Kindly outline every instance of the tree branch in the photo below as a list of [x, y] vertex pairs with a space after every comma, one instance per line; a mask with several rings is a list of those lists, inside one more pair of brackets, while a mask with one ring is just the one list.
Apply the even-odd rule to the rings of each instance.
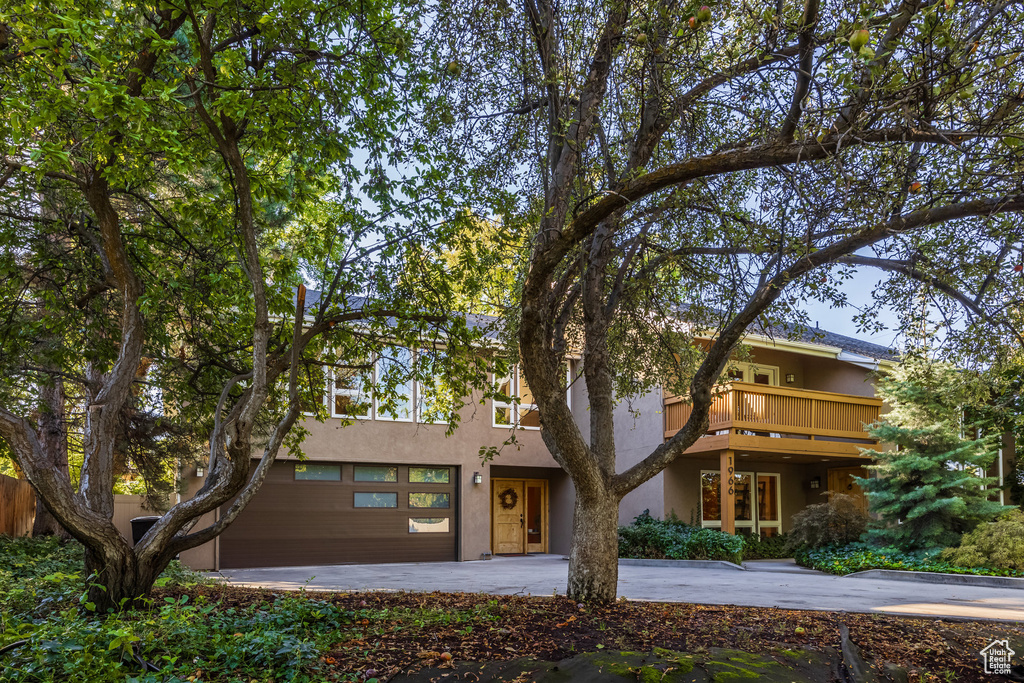
[[796, 82], [790, 108], [778, 135], [779, 141], [788, 142], [792, 140], [804, 108], [804, 101], [809, 90], [813, 71], [815, 41], [814, 32], [818, 19], [819, 0], [806, 0], [804, 10], [799, 29], [799, 58], [796, 70]]

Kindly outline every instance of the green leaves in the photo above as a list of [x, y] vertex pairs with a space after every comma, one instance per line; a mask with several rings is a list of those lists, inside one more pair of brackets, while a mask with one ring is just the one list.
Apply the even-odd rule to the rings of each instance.
[[[883, 443], [895, 444], [896, 449], [883, 452], [865, 451], [877, 460], [871, 467], [877, 477], [857, 480], [867, 493], [872, 512], [880, 514], [880, 521], [869, 528], [868, 539], [879, 545], [894, 546], [904, 550], [931, 550], [954, 545], [962, 534], [981, 522], [993, 519], [1007, 508], [991, 500], [986, 488], [995, 484], [997, 479], [983, 475], [997, 456], [999, 431], [991, 421], [972, 423], [969, 419], [991, 400], [991, 383], [980, 377], [928, 359], [919, 354], [912, 354], [889, 376], [880, 379], [879, 392], [892, 408], [882, 422], [871, 426], [871, 436]], [[984, 430], [985, 436], [974, 438], [974, 430]]]

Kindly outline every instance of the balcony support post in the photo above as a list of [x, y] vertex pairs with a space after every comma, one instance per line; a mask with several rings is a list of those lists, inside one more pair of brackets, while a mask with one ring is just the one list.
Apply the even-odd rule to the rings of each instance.
[[721, 530], [726, 533], [735, 534], [735, 469], [734, 450], [725, 450], [720, 452], [720, 488]]

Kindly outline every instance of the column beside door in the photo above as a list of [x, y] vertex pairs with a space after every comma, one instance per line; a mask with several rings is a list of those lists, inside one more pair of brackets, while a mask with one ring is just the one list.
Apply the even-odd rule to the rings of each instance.
[[735, 474], [734, 451], [722, 451], [720, 458], [720, 501], [721, 531], [731, 534], [735, 532]]

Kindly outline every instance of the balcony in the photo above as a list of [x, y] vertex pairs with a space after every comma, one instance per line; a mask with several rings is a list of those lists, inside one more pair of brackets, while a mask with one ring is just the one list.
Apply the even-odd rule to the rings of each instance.
[[[773, 454], [790, 459], [809, 461], [827, 457], [849, 457], [862, 458], [859, 447], [873, 447], [877, 442], [869, 438], [863, 427], [878, 420], [882, 399], [851, 395], [731, 381], [715, 397], [711, 408], [708, 432], [687, 450], [687, 455], [727, 451], [757, 452], [769, 456]], [[665, 396], [664, 403], [666, 440], [679, 431], [690, 416], [691, 408], [682, 396]]]

